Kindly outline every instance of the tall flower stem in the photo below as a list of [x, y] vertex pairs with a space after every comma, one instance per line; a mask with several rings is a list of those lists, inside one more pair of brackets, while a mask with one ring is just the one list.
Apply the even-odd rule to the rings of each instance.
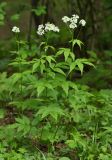
[[20, 42], [19, 35], [16, 35], [17, 45], [17, 52], [19, 60], [19, 73], [21, 74], [20, 83], [20, 90], [21, 100], [22, 98], [22, 91], [23, 93], [22, 88], [22, 71], [21, 58], [22, 58], [20, 52]]
[[77, 33], [76, 39], [79, 37], [82, 27], [80, 27], [79, 30], [78, 35]]
[[[46, 47], [48, 46], [48, 42], [49, 38], [47, 35], [46, 42], [45, 50], [45, 54], [47, 57], [47, 52]], [[47, 70], [47, 62], [45, 62], [45, 66]], [[45, 77], [46, 75], [45, 79], [46, 78], [47, 81], [47, 73], [46, 71]], [[46, 98], [47, 96], [47, 87], [46, 89]]]

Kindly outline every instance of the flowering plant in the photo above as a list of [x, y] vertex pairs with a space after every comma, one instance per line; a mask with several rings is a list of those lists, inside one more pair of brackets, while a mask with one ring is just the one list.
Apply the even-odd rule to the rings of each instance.
[[49, 23], [46, 23], [45, 26], [42, 24], [38, 26], [37, 34], [41, 36], [42, 35], [43, 35], [48, 32], [51, 31], [55, 32], [59, 32], [59, 28], [53, 24]]
[[69, 28], [74, 29], [78, 27], [78, 25], [82, 25], [84, 27], [86, 25], [86, 21], [83, 19], [79, 20], [79, 16], [77, 15], [72, 15], [72, 17], [68, 18], [70, 17], [64, 16], [62, 19], [62, 21], [67, 24], [68, 24]]
[[18, 27], [15, 26], [12, 28], [12, 32], [16, 33], [20, 33], [20, 29]]
[[[81, 76], [83, 74], [85, 65], [94, 66], [89, 59], [85, 58], [77, 58], [73, 49], [77, 44], [81, 50], [81, 48], [83, 43], [80, 40], [72, 38], [68, 43], [67, 47], [55, 47], [50, 44], [46, 42], [46, 38], [43, 38], [45, 41], [35, 45], [36, 50], [28, 50], [27, 43], [21, 43], [20, 36], [18, 36], [21, 30], [17, 27], [13, 27], [12, 31], [17, 35], [16, 38], [20, 37], [17, 40], [17, 51], [12, 53], [18, 53], [15, 59], [10, 64], [11, 66], [16, 68], [15, 72], [4, 81], [9, 83], [5, 86], [8, 86], [6, 91], [7, 93], [9, 101], [9, 105], [14, 106], [20, 114], [20, 115], [15, 118], [14, 124], [11, 125], [11, 127], [17, 134], [22, 140], [26, 140], [31, 143], [35, 142], [35, 146], [44, 158], [43, 153], [44, 151], [40, 144], [44, 145], [47, 148], [48, 152], [54, 153], [57, 149], [56, 147], [61, 144], [67, 153], [74, 149], [77, 153], [77, 157], [79, 158], [87, 154], [88, 144], [92, 141], [86, 141], [86, 137], [83, 133], [83, 128], [81, 128], [81, 124], [90, 121], [92, 124], [92, 116], [95, 114], [95, 109], [93, 106], [91, 107], [90, 102], [93, 96], [93, 95], [88, 92], [88, 88], [79, 84], [75, 83], [74, 76], [77, 73], [81, 72]], [[80, 20], [78, 15], [74, 15], [70, 18], [65, 15], [62, 20], [72, 32], [80, 25], [83, 27], [86, 23], [85, 20]], [[38, 26], [37, 30], [37, 34], [40, 36], [46, 37], [48, 32], [54, 32], [57, 34], [61, 33], [59, 27], [51, 23], [46, 23]], [[89, 113], [93, 111], [92, 115]], [[60, 155], [57, 157], [60, 158]], [[22, 47], [20, 46], [25, 45]]]

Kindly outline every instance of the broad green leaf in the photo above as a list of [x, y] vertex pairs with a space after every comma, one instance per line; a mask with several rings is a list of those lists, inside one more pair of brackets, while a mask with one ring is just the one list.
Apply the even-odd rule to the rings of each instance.
[[13, 85], [21, 79], [22, 75], [21, 73], [14, 73], [10, 78]]
[[77, 65], [80, 71], [81, 71], [81, 75], [82, 75], [84, 66], [83, 63], [79, 63], [81, 62], [77, 63]]
[[23, 117], [24, 122], [28, 125], [30, 124], [30, 119], [28, 117], [24, 116]]
[[52, 46], [48, 45], [44, 47], [45, 52], [49, 49], [53, 50], [54, 52], [55, 50], [56, 49]]
[[69, 67], [69, 65], [65, 62], [60, 62], [56, 64], [55, 67], [57, 68], [68, 69]]
[[68, 95], [69, 85], [69, 83], [65, 81], [62, 82], [62, 87], [66, 94], [67, 95]]
[[46, 68], [45, 64], [45, 60], [41, 59], [40, 70], [41, 70], [41, 74], [43, 74], [43, 72]]
[[86, 61], [82, 63], [89, 65], [90, 66], [96, 67], [93, 65], [95, 64], [90, 63], [92, 62]]
[[65, 74], [62, 69], [58, 68], [53, 68], [54, 71], [59, 73], [65, 76]]
[[19, 148], [18, 151], [23, 154], [27, 152], [28, 151], [24, 148]]
[[70, 52], [70, 55], [73, 61], [75, 60], [75, 54], [72, 52]]
[[60, 49], [56, 54], [56, 56], [62, 55], [63, 53], [63, 49]]
[[40, 61], [38, 61], [33, 65], [32, 72], [35, 72], [38, 67], [39, 67], [40, 63]]
[[20, 18], [20, 14], [15, 14], [11, 16], [11, 20], [14, 21], [18, 21]]
[[35, 9], [32, 9], [33, 12], [38, 16], [46, 14], [46, 7], [44, 6], [39, 6]]
[[56, 62], [54, 58], [51, 56], [46, 56], [46, 60], [47, 60], [50, 66], [51, 66], [51, 61]]
[[45, 88], [45, 86], [41, 85], [38, 85], [37, 88], [37, 92], [39, 97], [40, 95], [44, 90]]
[[48, 83], [46, 83], [45, 86], [49, 89], [53, 90], [53, 88], [52, 84]]
[[112, 126], [110, 127], [103, 127], [106, 131], [104, 132], [108, 133], [112, 133]]
[[67, 140], [66, 143], [70, 148], [74, 149], [76, 146], [76, 144], [74, 140]]
[[20, 117], [22, 118], [16, 118], [16, 122], [13, 126], [15, 129], [16, 127], [18, 132], [22, 132], [22, 136], [23, 135], [27, 134], [30, 130], [30, 121], [28, 117], [24, 116]]
[[30, 121], [28, 117], [24, 116], [21, 117], [23, 118], [16, 118], [16, 122], [23, 124], [25, 124], [29, 125], [30, 123]]
[[50, 116], [56, 120], [57, 121], [58, 116], [60, 116], [64, 115], [64, 113], [63, 109], [61, 109], [59, 105], [55, 104], [51, 104], [48, 106], [43, 106], [39, 109], [38, 114], [41, 115], [42, 115], [42, 119], [43, 119], [50, 115]]
[[69, 54], [70, 56], [71, 54], [73, 59], [73, 55], [71, 53], [70, 49], [68, 48], [62, 48], [56, 53], [56, 57], [57, 56], [64, 54], [65, 59], [65, 63], [66, 62], [69, 56]]
[[76, 44], [77, 44], [81, 50], [81, 45], [83, 45], [83, 44], [80, 40], [76, 39], [75, 39], [71, 41], [74, 48], [75, 43]]
[[34, 86], [36, 86], [34, 87], [38, 90], [37, 91], [39, 97], [40, 95], [44, 90], [46, 88], [47, 88], [51, 90], [53, 90], [54, 89], [52, 83], [44, 79], [43, 80], [37, 81]]
[[40, 45], [40, 47], [46, 45], [46, 42], [41, 42]]
[[70, 49], [68, 49], [64, 50], [64, 52], [65, 62], [66, 62], [71, 52], [70, 53]]
[[70, 69], [69, 73], [73, 71], [75, 69], [76, 65], [75, 61], [74, 63], [73, 61], [70, 65]]
[[75, 61], [75, 62], [81, 72], [81, 75], [83, 73], [84, 65], [85, 64], [92, 66], [95, 66], [90, 62], [89, 61], [89, 60], [84, 58], [80, 58]]

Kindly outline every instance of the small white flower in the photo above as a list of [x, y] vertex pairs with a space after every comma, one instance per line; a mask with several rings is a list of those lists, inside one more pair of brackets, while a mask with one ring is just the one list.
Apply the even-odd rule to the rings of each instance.
[[44, 29], [44, 25], [42, 24], [38, 26], [37, 34], [41, 36], [45, 33]]
[[41, 36], [45, 34], [47, 32], [51, 31], [55, 32], [59, 32], [59, 28], [53, 24], [48, 22], [48, 23], [45, 24], [45, 26], [42, 24], [38, 26], [37, 34]]
[[21, 30], [17, 27], [15, 25], [12, 29], [12, 32], [17, 33], [21, 32], [19, 31]]
[[66, 16], [65, 15], [62, 19], [63, 22], [66, 23], [70, 21], [70, 18]]
[[60, 31], [58, 27], [56, 25], [54, 30], [56, 31], [54, 32], [59, 32]]
[[71, 23], [75, 23], [75, 25], [78, 21], [78, 19], [74, 17], [73, 16], [70, 20]]
[[77, 24], [78, 22], [79, 16], [74, 14], [75, 15], [71, 15], [73, 16], [69, 18], [70, 17], [64, 16], [62, 19], [64, 23], [68, 23], [69, 24], [69, 28], [73, 29], [77, 28]]
[[54, 25], [49, 23], [49, 22], [45, 24], [45, 30], [46, 32], [50, 31], [54, 29]]
[[44, 25], [42, 24], [38, 26], [38, 29], [44, 29]]
[[73, 23], [72, 23], [68, 26], [72, 29], [73, 29], [77, 28], [77, 24]]
[[80, 20], [79, 24], [81, 24], [83, 26], [87, 25], [86, 24], [86, 22], [83, 18], [82, 20]]
[[69, 27], [69, 28], [74, 29], [78, 27], [78, 23], [83, 26], [87, 25], [86, 24], [86, 21], [83, 19], [79, 20], [80, 17], [76, 14], [73, 14], [72, 17], [68, 18], [70, 17], [64, 16], [62, 19], [64, 23], [68, 23]]
[[74, 14], [75, 15], [72, 15], [74, 18], [79, 19], [79, 16]]
[[41, 31], [37, 31], [37, 34], [41, 36], [44, 35], [45, 31], [44, 33], [44, 30], [39, 30]]
[[45, 26], [45, 30], [46, 32], [50, 31], [59, 32], [59, 28], [53, 24], [49, 23], [46, 23]]

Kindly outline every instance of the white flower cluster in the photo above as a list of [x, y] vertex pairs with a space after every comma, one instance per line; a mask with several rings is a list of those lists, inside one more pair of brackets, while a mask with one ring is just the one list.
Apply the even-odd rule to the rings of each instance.
[[72, 15], [72, 17], [70, 18], [66, 16], [63, 17], [62, 20], [64, 23], [68, 24], [71, 29], [73, 29], [77, 28], [79, 22], [79, 24], [80, 25], [85, 26], [86, 25], [86, 21], [83, 19], [82, 19], [79, 21], [79, 16], [77, 15]]
[[15, 25], [12, 29], [12, 32], [17, 33], [21, 32], [19, 31], [21, 30], [17, 27]]
[[39, 35], [43, 35], [45, 33], [44, 29], [44, 25], [42, 24], [38, 26], [37, 34]]
[[59, 28], [53, 24], [51, 23], [47, 23], [44, 25], [42, 24], [38, 26], [37, 34], [41, 36], [45, 34], [47, 32], [51, 31], [55, 32], [59, 32]]
[[83, 26], [87, 25], [86, 24], [86, 22], [83, 18], [82, 20], [80, 20], [79, 24], [81, 24]]

